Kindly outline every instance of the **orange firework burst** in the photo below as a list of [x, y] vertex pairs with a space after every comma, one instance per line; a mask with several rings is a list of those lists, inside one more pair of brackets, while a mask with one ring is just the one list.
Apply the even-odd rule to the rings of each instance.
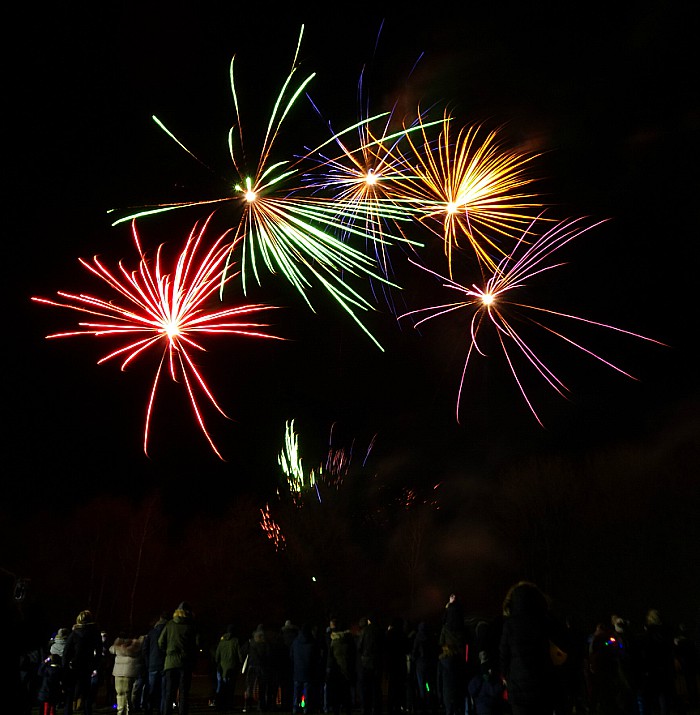
[[454, 141], [450, 133], [455, 119], [445, 111], [438, 139], [431, 138], [427, 130], [428, 124], [419, 119], [421, 143], [416, 142], [411, 132], [405, 135], [414, 156], [404, 155], [405, 173], [403, 185], [418, 211], [418, 218], [444, 241], [450, 276], [452, 276], [452, 257], [454, 249], [460, 247], [459, 234], [466, 236], [480, 263], [494, 270], [498, 262], [493, 256], [505, 256], [508, 252], [495, 242], [494, 236], [514, 237], [533, 219], [528, 210], [542, 205], [534, 201], [536, 194], [522, 192], [522, 188], [535, 181], [526, 169], [538, 154], [508, 149], [501, 137], [502, 129], [489, 131], [482, 141], [483, 126], [461, 127]]
[[[195, 224], [171, 271], [164, 270], [163, 243], [159, 246], [154, 261], [149, 261], [141, 246], [135, 222], [132, 222], [132, 234], [140, 259], [137, 270], [129, 271], [120, 261], [118, 271], [113, 271], [103, 265], [96, 255], [91, 262], [79, 259], [85, 268], [109, 286], [118, 298], [107, 300], [85, 294], [57, 293], [65, 302], [33, 297], [36, 302], [73, 310], [103, 319], [98, 322], [80, 322], [80, 330], [51, 334], [47, 338], [55, 338], [88, 335], [104, 338], [123, 338], [128, 342], [98, 360], [98, 365], [114, 358], [123, 358], [122, 369], [150, 348], [163, 349], [151, 390], [146, 413], [143, 447], [147, 454], [151, 415], [163, 368], [167, 361], [170, 376], [175, 382], [181, 376], [186, 387], [197, 421], [215, 453], [222, 458], [206, 428], [198, 398], [202, 394], [222, 415], [226, 415], [213, 396], [192, 357], [192, 350], [206, 351], [199, 338], [223, 333], [267, 338], [282, 339], [259, 331], [265, 324], [240, 322], [236, 319], [276, 306], [257, 304], [228, 307], [206, 308], [220, 287], [232, 245], [225, 232], [206, 251], [202, 247], [202, 239], [211, 216], [199, 227]], [[229, 273], [224, 280], [234, 279], [237, 273]]]
[[544, 323], [536, 316], [567, 319], [592, 326], [600, 327], [660, 345], [664, 344], [651, 338], [604, 323], [522, 302], [517, 298], [536, 276], [562, 265], [549, 260], [555, 252], [574, 239], [603, 222], [590, 225], [582, 223], [582, 218], [569, 221], [561, 221], [538, 237], [529, 240], [529, 229], [521, 235], [512, 251], [499, 262], [490, 277], [483, 279], [482, 285], [464, 286], [417, 263], [415, 265], [445, 281], [443, 285], [461, 295], [457, 301], [411, 311], [399, 317], [421, 314], [426, 315], [415, 323], [415, 327], [426, 321], [455, 311], [466, 310], [471, 314], [469, 346], [460, 381], [457, 400], [457, 420], [459, 420], [461, 398], [468, 365], [475, 352], [485, 358], [486, 354], [479, 344], [480, 333], [490, 326], [496, 337], [520, 391], [537, 421], [542, 424], [516, 371], [515, 358], [518, 354], [560, 395], [565, 396], [568, 389], [563, 382], [546, 364], [518, 330], [516, 324], [528, 324], [545, 331], [628, 377], [636, 379], [615, 364]]

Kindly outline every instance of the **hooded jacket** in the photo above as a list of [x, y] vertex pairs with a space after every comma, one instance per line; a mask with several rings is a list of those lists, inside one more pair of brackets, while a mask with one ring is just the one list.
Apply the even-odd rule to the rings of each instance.
[[195, 668], [200, 642], [198, 629], [191, 613], [179, 607], [173, 614], [173, 618], [166, 623], [158, 639], [159, 648], [165, 653], [164, 670], [177, 669], [183, 668], [191, 671]]
[[143, 665], [142, 638], [133, 639], [131, 638], [117, 638], [109, 650], [115, 657], [112, 675], [116, 677], [121, 677], [136, 678], [140, 673]]
[[215, 662], [217, 670], [226, 679], [231, 678], [236, 672], [240, 670], [242, 662], [240, 644], [239, 639], [234, 635], [230, 627], [221, 637], [217, 645], [215, 652]]

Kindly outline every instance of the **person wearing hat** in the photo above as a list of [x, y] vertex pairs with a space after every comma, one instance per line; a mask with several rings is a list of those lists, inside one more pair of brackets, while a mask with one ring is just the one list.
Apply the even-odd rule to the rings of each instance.
[[179, 715], [188, 715], [189, 709], [189, 695], [191, 687], [192, 675], [196, 665], [200, 644], [200, 635], [194, 616], [188, 603], [183, 600], [174, 612], [172, 617], [165, 625], [158, 639], [159, 648], [165, 653], [164, 667], [165, 685], [165, 708], [164, 715], [171, 715], [176, 698]]

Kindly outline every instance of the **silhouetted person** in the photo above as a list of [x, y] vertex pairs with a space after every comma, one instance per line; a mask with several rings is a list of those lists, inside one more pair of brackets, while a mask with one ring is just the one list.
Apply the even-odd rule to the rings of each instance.
[[73, 714], [73, 703], [80, 700], [84, 715], [92, 715], [93, 709], [93, 678], [99, 669], [103, 646], [101, 632], [94, 620], [92, 613], [88, 610], [83, 610], [78, 614], [76, 621], [66, 642], [63, 654], [63, 666], [65, 681], [66, 700], [65, 707], [65, 715]]
[[291, 645], [298, 635], [300, 631], [299, 627], [293, 623], [288, 618], [280, 630], [279, 647], [279, 657], [277, 665], [279, 686], [280, 690], [280, 709], [287, 712], [292, 709], [293, 679], [291, 661]]
[[247, 646], [246, 684], [244, 696], [244, 712], [254, 705], [258, 711], [267, 711], [272, 707], [270, 688], [271, 663], [272, 657], [271, 648], [264, 629], [263, 624], [259, 624], [249, 640]]
[[229, 625], [217, 644], [214, 657], [217, 681], [215, 701], [217, 709], [221, 710], [232, 709], [234, 704], [234, 699], [237, 677], [241, 670], [242, 662], [240, 641], [235, 634], [235, 629], [233, 625]]
[[533, 583], [522, 581], [513, 585], [509, 590], [504, 601], [503, 610], [504, 619], [500, 643], [500, 670], [506, 682], [508, 693], [508, 700], [514, 715], [539, 715], [552, 713], [554, 705], [553, 691], [554, 669], [550, 655], [549, 622], [549, 605], [547, 599], [540, 589]]
[[307, 712], [311, 713], [320, 711], [321, 702], [320, 698], [321, 688], [320, 667], [321, 649], [310, 624], [303, 624], [299, 633], [292, 643], [290, 649], [292, 668], [293, 689], [291, 713]]
[[158, 642], [160, 636], [168, 620], [168, 615], [164, 611], [144, 638], [143, 649], [144, 661], [148, 679], [145, 709], [146, 715], [161, 714], [165, 708], [165, 692], [164, 675], [165, 653], [161, 649]]
[[425, 713], [433, 709], [435, 702], [436, 682], [438, 655], [438, 647], [437, 638], [426, 622], [419, 622], [412, 646], [412, 657], [416, 683], [417, 701], [416, 706], [421, 713]]
[[678, 632], [674, 639], [675, 655], [680, 671], [680, 675], [685, 685], [685, 705], [687, 709], [697, 709], [700, 704], [698, 689], [698, 677], [700, 673], [700, 660], [697, 646], [693, 640], [686, 624], [681, 622], [678, 627]]
[[642, 679], [641, 696], [638, 701], [640, 715], [649, 715], [652, 711], [657, 711], [662, 715], [668, 715], [674, 704], [675, 688], [674, 679], [675, 675], [674, 654], [674, 646], [672, 632], [662, 620], [659, 611], [651, 608], [647, 613], [645, 618], [644, 633], [641, 638], [642, 658]]
[[387, 689], [387, 700], [386, 707], [387, 715], [398, 715], [405, 709], [406, 703], [407, 673], [407, 657], [409, 653], [409, 642], [405, 631], [403, 619], [398, 617], [393, 619], [386, 633], [385, 640], [385, 666]]
[[363, 618], [364, 622], [361, 628], [357, 643], [358, 659], [358, 681], [363, 715], [380, 715], [382, 708], [382, 691], [384, 644], [384, 635], [383, 631], [371, 615]]
[[438, 659], [438, 690], [445, 715], [460, 715], [465, 712], [465, 701], [467, 689], [467, 679], [466, 660], [453, 644], [447, 643], [441, 646], [441, 652]]
[[442, 646], [446, 644], [454, 647], [466, 660], [466, 643], [467, 641], [465, 623], [464, 610], [462, 603], [457, 594], [453, 593], [449, 596], [442, 619], [442, 626], [438, 645]]
[[480, 665], [479, 672], [469, 680], [467, 688], [467, 715], [502, 715], [505, 711], [504, 686], [497, 669], [493, 668], [486, 651], [480, 651], [479, 656]]
[[328, 706], [334, 715], [340, 715], [342, 711], [347, 715], [351, 715], [353, 707], [352, 696], [353, 688], [356, 681], [356, 644], [351, 632], [343, 627], [343, 624], [336, 619], [335, 628], [331, 633], [326, 670], [326, 679], [328, 691]]
[[64, 700], [62, 658], [57, 654], [51, 654], [42, 664], [39, 669], [40, 684], [37, 695], [37, 699], [40, 705], [39, 715], [58, 715], [58, 710], [59, 706]]

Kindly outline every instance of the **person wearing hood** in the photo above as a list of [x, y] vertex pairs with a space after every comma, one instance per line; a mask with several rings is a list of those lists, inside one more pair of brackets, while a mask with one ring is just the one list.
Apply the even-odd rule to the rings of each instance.
[[227, 710], [233, 708], [237, 673], [240, 672], [243, 661], [240, 642], [235, 633], [234, 625], [229, 625], [221, 636], [216, 648], [214, 656], [217, 682], [214, 702], [217, 708]]
[[135, 696], [136, 684], [143, 666], [143, 654], [142, 650], [143, 638], [120, 637], [115, 638], [113, 645], [109, 647], [109, 652], [115, 657], [112, 673], [115, 680], [117, 715], [132, 715], [137, 701]]
[[92, 715], [94, 695], [92, 684], [93, 680], [93, 674], [97, 672], [102, 652], [102, 645], [101, 632], [95, 621], [91, 611], [86, 609], [80, 612], [66, 641], [62, 658], [66, 692], [65, 715], [72, 715], [74, 701], [81, 700], [84, 715]]
[[188, 715], [189, 709], [189, 697], [193, 672], [195, 668], [200, 645], [200, 635], [194, 616], [188, 603], [183, 601], [173, 613], [173, 617], [166, 623], [158, 639], [159, 648], [164, 652], [165, 700], [165, 706], [164, 715], [171, 715], [176, 698], [179, 715]]

